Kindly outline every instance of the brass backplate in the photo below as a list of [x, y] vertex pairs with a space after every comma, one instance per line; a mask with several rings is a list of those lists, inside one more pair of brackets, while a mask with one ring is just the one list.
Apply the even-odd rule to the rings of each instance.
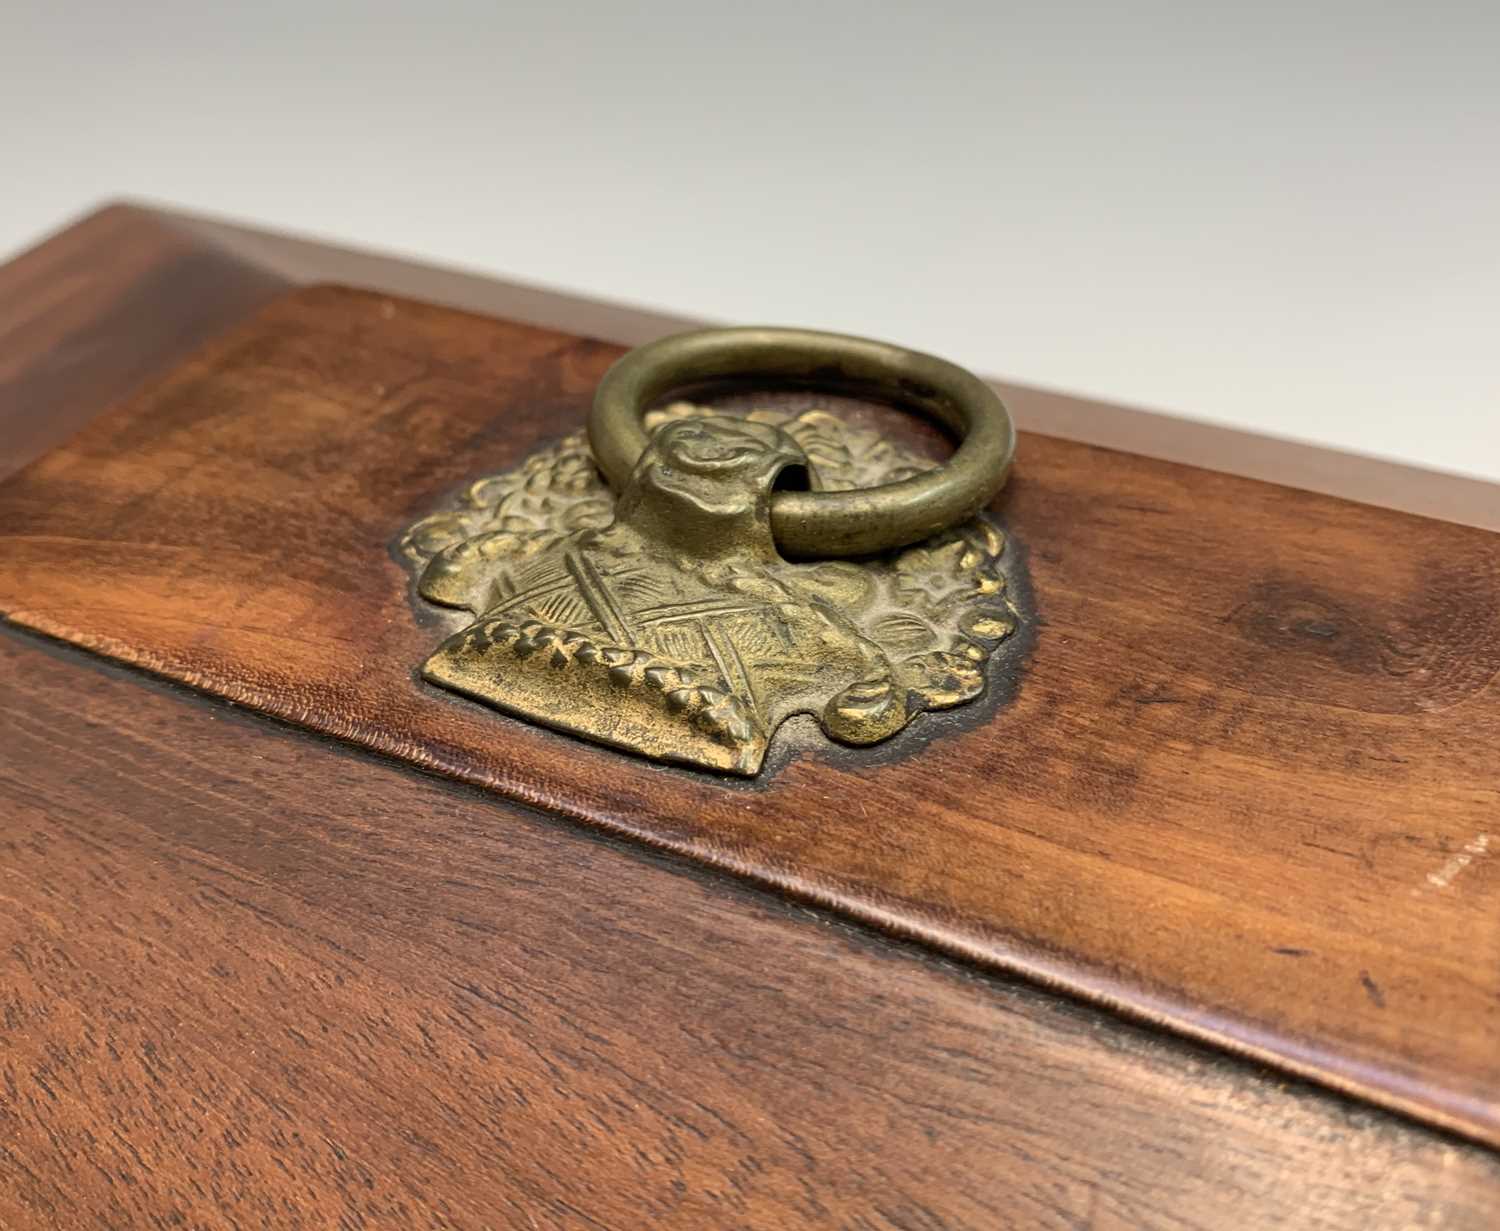
[[619, 498], [602, 482], [582, 431], [535, 452], [516, 469], [474, 482], [456, 506], [420, 519], [400, 540], [399, 551], [415, 572], [423, 600], [468, 612], [474, 619], [445, 639], [423, 666], [425, 679], [514, 714], [649, 757], [744, 775], [757, 774], [775, 730], [792, 714], [813, 713], [829, 737], [853, 746], [873, 744], [903, 729], [917, 713], [970, 702], [985, 689], [985, 662], [1019, 619], [999, 565], [1006, 538], [986, 514], [904, 550], [862, 560], [788, 561], [776, 549], [769, 518], [770, 495], [777, 480], [802, 475], [813, 490], [844, 491], [897, 482], [935, 464], [878, 433], [818, 410], [731, 415], [680, 402], [648, 415], [649, 445]]

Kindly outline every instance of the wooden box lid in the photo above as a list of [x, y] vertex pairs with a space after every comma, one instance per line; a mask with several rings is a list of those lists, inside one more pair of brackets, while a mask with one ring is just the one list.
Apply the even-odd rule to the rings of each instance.
[[621, 348], [572, 334], [337, 286], [287, 288], [268, 278], [218, 309], [225, 331], [50, 450], [26, 442], [61, 433], [4, 424], [36, 459], [0, 486], [0, 609], [9, 621], [279, 718], [748, 878], [996, 970], [1013, 972], [1500, 1145], [1500, 651], [1500, 534], [1042, 435], [1024, 434], [1014, 479], [993, 509], [1024, 554], [1035, 612], [980, 716], [928, 717], [876, 753], [790, 745], [760, 779], [741, 784], [637, 760], [508, 718], [432, 689], [413, 674], [430, 644], [390, 546], [403, 528], [467, 479], [505, 467], [581, 422], [594, 384]]

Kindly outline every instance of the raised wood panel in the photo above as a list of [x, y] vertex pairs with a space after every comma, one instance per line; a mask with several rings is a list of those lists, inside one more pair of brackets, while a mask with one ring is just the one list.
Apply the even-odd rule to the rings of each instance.
[[1500, 868], [1485, 853], [1496, 813], [1495, 751], [1500, 745], [1500, 538], [1493, 534], [1030, 434], [998, 511], [1028, 559], [1038, 605], [1029, 658], [1009, 660], [1015, 700], [981, 715], [922, 719], [911, 734], [874, 753], [791, 745], [762, 781], [746, 786], [646, 764], [517, 722], [428, 688], [412, 676], [435, 636], [413, 616], [405, 577], [385, 549], [402, 527], [465, 479], [502, 467], [580, 421], [594, 383], [617, 349], [567, 334], [328, 287], [284, 297], [0, 488], [0, 604], [10, 619], [289, 720], [700, 860], [997, 969], [1010, 970], [1492, 1141], [1500, 1140]]
[[507, 804], [15, 635], [0, 635], [0, 1225], [7, 1229], [164, 1227], [735, 1228], [1285, 1228], [1486, 1231], [1500, 1205], [1500, 1157], [1019, 984], [988, 978], [725, 880]]

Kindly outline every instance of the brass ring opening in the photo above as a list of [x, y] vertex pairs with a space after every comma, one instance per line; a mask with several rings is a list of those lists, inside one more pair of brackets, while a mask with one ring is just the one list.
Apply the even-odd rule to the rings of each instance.
[[865, 555], [902, 547], [929, 537], [979, 513], [1004, 486], [1015, 452], [1015, 429], [999, 396], [975, 375], [945, 360], [882, 342], [813, 330], [750, 327], [702, 330], [675, 335], [631, 350], [611, 367], [598, 386], [587, 428], [594, 457], [612, 487], [622, 490], [649, 440], [642, 416], [661, 396], [684, 386], [723, 379], [757, 376], [842, 391], [862, 387], [933, 416], [961, 437], [954, 455], [940, 467], [898, 482], [855, 491], [777, 491], [771, 495], [771, 524], [779, 550], [793, 557], [836, 557]]

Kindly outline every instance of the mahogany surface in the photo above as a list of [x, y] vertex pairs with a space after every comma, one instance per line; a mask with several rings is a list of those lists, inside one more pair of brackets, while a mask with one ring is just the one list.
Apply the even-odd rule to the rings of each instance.
[[[1235, 866], [1229, 826], [1186, 827], [1198, 845], [1166, 845], [1157, 863], [1147, 862], [1143, 836], [1126, 831], [1131, 843], [1118, 854], [1143, 894], [1122, 927], [1152, 934], [1144, 944], [1149, 956], [1175, 945], [1188, 975], [1202, 975], [1205, 968], [1220, 964], [1215, 988], [1237, 1007], [1264, 1010], [1271, 1019], [1269, 1035], [1234, 1029], [1244, 1023], [1216, 1013], [1216, 1005], [1192, 999], [1199, 994], [1191, 980], [1187, 983], [1187, 1014], [1181, 1001], [1160, 997], [1160, 989], [1137, 969], [1116, 966], [1090, 984], [1078, 961], [1090, 957], [1087, 930], [1064, 934], [1056, 952], [1037, 945], [1037, 936], [1012, 931], [1001, 938], [1024, 958], [1040, 952], [1052, 965], [1010, 961], [1014, 954], [1002, 946], [998, 959], [1045, 979], [1062, 970], [1060, 984], [1105, 1000], [1125, 991], [1119, 1008], [1276, 1059], [1283, 1065], [1485, 1139], [1495, 1141], [1497, 1048], [1494, 1039], [1500, 895], [1493, 861], [1494, 838], [1481, 854], [1473, 854], [1477, 838], [1492, 834], [1496, 802], [1494, 692], [1492, 681], [1457, 703], [1450, 701], [1453, 663], [1470, 662], [1477, 646], [1494, 645], [1485, 612], [1493, 613], [1493, 601], [1484, 591], [1458, 602], [1447, 615], [1422, 609], [1421, 566], [1409, 554], [1405, 571], [1367, 561], [1350, 587], [1359, 603], [1341, 609], [1330, 630], [1324, 611], [1278, 625], [1259, 619], [1261, 633], [1271, 635], [1270, 675], [1260, 680], [1261, 664], [1240, 661], [1240, 678], [1209, 680], [1195, 711], [1211, 720], [1225, 713], [1221, 731], [1192, 730], [1193, 714], [1179, 714], [1178, 730], [1189, 728], [1164, 754], [1201, 785], [1197, 808], [1208, 813], [1222, 802], [1213, 795], [1216, 780], [1187, 765], [1225, 762], [1252, 781], [1283, 777], [1290, 767], [1319, 761], [1317, 749], [1296, 746], [1310, 730], [1307, 742], [1324, 741], [1322, 761], [1331, 767], [1335, 743], [1356, 728], [1366, 737], [1363, 748], [1347, 750], [1345, 773], [1331, 776], [1338, 790], [1316, 781], [1291, 832], [1274, 833], [1272, 842], [1255, 825], [1246, 825], [1236, 839], [1253, 844]], [[449, 272], [218, 223], [130, 207], [109, 207], [59, 234], [0, 270], [0, 477], [39, 456], [149, 376], [168, 372], [204, 340], [245, 318], [289, 287], [330, 275], [374, 287], [436, 298], [521, 319], [548, 321], [576, 334], [591, 334], [636, 343], [681, 323]], [[1261, 1225], [1250, 1212], [1264, 1207], [1267, 1225], [1425, 1225], [1455, 1218], [1453, 1225], [1490, 1225], [1476, 1212], [1495, 1208], [1492, 1171], [1470, 1171], [1475, 1154], [1359, 1114], [1344, 1120], [1322, 1120], [1302, 1136], [1301, 1128], [1315, 1123], [1290, 1119], [1275, 1081], [1235, 1065], [1223, 1071], [1239, 1074], [1244, 1095], [1233, 1100], [1236, 1116], [1213, 1125], [1184, 1128], [1180, 1175], [1163, 1160], [1171, 1151], [1129, 1150], [1107, 1132], [1094, 1163], [1065, 1167], [1072, 1203], [1060, 1201], [1055, 1218], [1027, 1210], [1026, 1218], [1043, 1225]], [[1146, 414], [1007, 386], [1006, 395], [1020, 423], [1045, 423], [1063, 433], [1155, 454], [1188, 459], [1235, 472], [1283, 477], [1310, 486], [1490, 527], [1500, 525], [1500, 489], [1470, 482]], [[53, 1148], [56, 1118], [42, 1114], [12, 1139], [7, 1124], [18, 1124], [16, 1082], [0, 1087], [0, 1225], [77, 1225], [77, 1218], [35, 1202], [33, 1193], [25, 1218], [7, 1211], [7, 1182], [16, 1175], [62, 1176], [81, 1165], [79, 1154]], [[73, 1142], [120, 1141], [122, 1150], [175, 1142], [172, 1101], [155, 1104], [138, 1128], [120, 1133], [111, 1122], [122, 1110], [128, 1113], [135, 1103], [109, 1100], [110, 1067], [128, 1065], [131, 1057], [111, 1058], [96, 1069], [100, 1084], [70, 1104]], [[1374, 552], [1371, 544], [1390, 526], [1371, 510], [1355, 510], [1364, 533], [1334, 526], [1321, 553], [1308, 550], [1337, 502], [1316, 502], [1325, 516], [1306, 525], [1292, 552], [1293, 576], [1345, 582], [1349, 552]], [[1441, 778], [1453, 750], [1444, 748], [1434, 764], [1423, 738], [1438, 738], [1431, 714], [1448, 705], [1447, 719], [1475, 738], [1467, 743], [1471, 753], [1477, 742], [1481, 767], [1478, 789], [1468, 797], [1454, 791], [1450, 773], [1439, 796], [1440, 814], [1436, 825], [1422, 795], [1423, 783]], [[1244, 552], [1221, 565], [1225, 572], [1260, 548], [1250, 565], [1271, 574], [1279, 569], [1286, 552], [1266, 535], [1265, 501], [1252, 501], [1245, 517], [1223, 507], [1226, 489], [1198, 503], [1209, 516], [1191, 544], [1196, 549], [1232, 520], [1245, 539]], [[981, 962], [996, 960], [995, 945], [975, 949], [940, 918], [940, 927], [912, 927], [903, 903], [827, 898], [845, 909], [899, 931], [912, 931], [926, 940]], [[1275, 696], [1262, 696], [1251, 706], [1252, 729], [1236, 718], [1247, 682], [1265, 684], [1295, 668], [1300, 624], [1304, 689], [1310, 676], [1327, 683], [1331, 677], [1349, 694], [1309, 706], [1294, 690], [1275, 714]], [[187, 1221], [217, 1226], [214, 1212], [224, 1201], [223, 1176], [240, 1176], [244, 1159], [235, 1152], [187, 1160], [199, 1214]], [[1278, 915], [1283, 928], [1316, 936], [1321, 945], [1275, 945], [1276, 957], [1305, 964], [1316, 957], [1316, 971], [1275, 981], [1275, 963], [1269, 972], [1249, 961], [1244, 972], [1250, 977], [1242, 986], [1235, 965], [1252, 956], [1267, 925]], [[1431, 566], [1450, 565], [1454, 528], [1399, 518], [1400, 541], [1420, 542]], [[1055, 1136], [1047, 1126], [1054, 1122], [1044, 1116], [1036, 1121], [1048, 1148], [1072, 1149], [1095, 1127], [1070, 1115], [1068, 1101], [1076, 1095], [1061, 1088], [1052, 1092], [1064, 1105], [1049, 1112], [1059, 1127]], [[111, 1227], [135, 1222], [158, 1224], [175, 1198], [155, 1188], [132, 1204], [112, 1204], [96, 1221]], [[1252, 1142], [1265, 1165], [1257, 1180], [1235, 1189], [1233, 1177], [1202, 1164], [1233, 1146], [1234, 1157], [1245, 1156]], [[1171, 1054], [1188, 1058], [1175, 1115], [1193, 1120], [1211, 1083], [1199, 1088], [1198, 1053], [1172, 1045]], [[26, 875], [7, 876], [7, 863], [0, 858], [0, 890], [23, 913], [33, 907], [29, 896], [48, 883]], [[199, 718], [153, 748], [187, 755], [190, 775], [202, 773], [191, 747], [205, 726]], [[1182, 1178], [1191, 1165], [1201, 1169], [1205, 1180], [1244, 1195], [1227, 1217], [1222, 1206], [1212, 1207], [1205, 1190]], [[1385, 730], [1402, 731], [1413, 747], [1395, 755], [1387, 774], [1371, 774], [1369, 758], [1381, 755]], [[1143, 1181], [1158, 1185], [1158, 1204], [1148, 1218], [1142, 1201], [1121, 1213], [1119, 1193]], [[1134, 1120], [1123, 1109], [1135, 1105], [1138, 1086], [1120, 1081], [1110, 1087], [1108, 1111], [1115, 1121]], [[1233, 892], [1233, 871], [1253, 869], [1250, 909], [1226, 909]], [[1141, 605], [1131, 586], [1102, 600], [1108, 614], [1128, 616]], [[1114, 859], [1105, 844], [1117, 836], [1117, 817], [1103, 812], [1093, 859]], [[1099, 886], [1090, 876], [1071, 886], [1073, 902], [1060, 914], [1066, 920], [1087, 909], [1085, 895]], [[1040, 1025], [1027, 1064], [1060, 1045], [1053, 1025]], [[106, 997], [99, 1012], [124, 1012], [138, 990], [136, 981]], [[1100, 1018], [1089, 1028], [1098, 1036], [1127, 1041], [1145, 1036]], [[101, 771], [75, 755], [72, 789], [88, 789]], [[1460, 1174], [1458, 1188], [1437, 1192], [1422, 1167]], [[1170, 670], [1180, 651], [1170, 638], [1153, 648], [1162, 670]], [[1286, 790], [1271, 799], [1269, 808], [1250, 809], [1257, 824], [1278, 820], [1277, 807], [1286, 801]], [[1329, 656], [1335, 669], [1305, 654], [1309, 637], [1341, 652]], [[88, 897], [78, 901], [79, 936], [99, 922]], [[1446, 663], [1449, 683], [1431, 689], [1432, 663], [1422, 656], [1435, 654]], [[1200, 638], [1200, 666], [1221, 666], [1213, 637]], [[724, 1212], [738, 1207], [713, 1205], [724, 1225], [775, 1225]], [[502, 461], [489, 442], [480, 439], [478, 469], [492, 469]], [[1030, 835], [1044, 856], [1047, 843], [1058, 840], [1047, 819]], [[293, 801], [308, 815], [332, 818], [324, 800], [315, 809], [305, 793]], [[13, 730], [37, 703], [29, 694], [7, 717]], [[511, 825], [516, 810], [489, 802], [495, 824]], [[572, 1225], [571, 1215], [548, 1208], [539, 1225]], [[28, 1044], [55, 1054], [59, 1041], [42, 1031]], [[39, 799], [0, 785], [0, 817], [13, 798]], [[103, 720], [109, 729], [128, 722], [129, 704]], [[890, 1171], [862, 1171], [865, 1186], [890, 1179]], [[826, 927], [815, 916], [788, 912], [804, 927]], [[1406, 712], [1381, 700], [1382, 688], [1404, 699]], [[5, 1062], [14, 1033], [0, 1033], [0, 1064]], [[1179, 471], [1197, 490], [1214, 477]], [[1410, 1175], [1390, 1161], [1410, 1156], [1419, 1163]], [[1380, 587], [1399, 573], [1402, 593], [1381, 593]], [[1355, 971], [1362, 996], [1349, 1003], [1350, 971]], [[1228, 642], [1246, 639], [1244, 626], [1219, 633]], [[1266, 909], [1279, 879], [1287, 882], [1275, 909]], [[1136, 700], [1141, 707], [1172, 708], [1172, 700]], [[583, 746], [568, 743], [555, 759], [561, 764]], [[1180, 621], [1157, 618], [1152, 627], [1180, 630]], [[1122, 1168], [1108, 1168], [1100, 1159], [1113, 1149]], [[1377, 919], [1388, 901], [1399, 907], [1391, 920]], [[1392, 1132], [1400, 1145], [1382, 1148], [1380, 1133]], [[1094, 479], [1109, 487], [1103, 463], [1094, 468]], [[1075, 556], [1094, 547], [1093, 538], [1071, 548]], [[31, 658], [6, 659], [2, 681], [12, 661], [34, 668]], [[1036, 869], [1018, 864], [1017, 875], [1024, 882]], [[1185, 596], [1167, 594], [1168, 607], [1181, 607]], [[1430, 1205], [1408, 1206], [1401, 1200], [1407, 1193]], [[1430, 1045], [1436, 1039], [1442, 1053], [1435, 1069]], [[1486, 549], [1466, 559], [1482, 569]], [[79, 1014], [89, 1014], [87, 998], [75, 997]], [[1336, 720], [1325, 733], [1319, 721], [1331, 712]], [[1199, 898], [1202, 909], [1184, 909], [1184, 899]], [[298, 1214], [284, 1206], [280, 1219], [290, 1223]], [[896, 819], [886, 818], [874, 836], [881, 837]], [[1401, 790], [1388, 799], [1384, 789], [1394, 782]], [[1373, 919], [1377, 929], [1367, 938], [1359, 937]], [[1027, 1139], [1032, 1163], [1043, 1157]], [[1479, 630], [1456, 627], [1477, 617]], [[1305, 517], [1297, 496], [1288, 508]], [[171, 795], [151, 806], [171, 809]], [[305, 1215], [309, 1225], [321, 1225], [321, 1215]], [[1142, 804], [1141, 792], [1129, 796], [1131, 807]], [[1403, 974], [1392, 997], [1392, 972]], [[609, 823], [585, 808], [578, 815]], [[1336, 1100], [1317, 1101], [1343, 1114]], [[1441, 818], [1459, 819], [1457, 827], [1445, 828]], [[718, 1225], [712, 1217], [685, 1225]], [[945, 1225], [971, 1225], [951, 1215]], [[1213, 856], [1207, 866], [1199, 866], [1205, 849]], [[1038, 894], [1022, 895], [1021, 902], [1035, 904]], [[807, 892], [810, 886], [790, 883], [793, 892]], [[100, 1181], [116, 1192], [110, 1172]], [[1384, 1178], [1397, 1176], [1399, 1183], [1387, 1189]], [[1048, 562], [1032, 558], [1032, 573]], [[1338, 1138], [1341, 1153], [1324, 1148]], [[926, 1178], [941, 1183], [941, 1167]], [[1247, 918], [1258, 923], [1249, 933], [1243, 929]], [[147, 587], [161, 579], [154, 574], [143, 579]], [[573, 414], [573, 402], [561, 408], [565, 417]], [[190, 571], [173, 572], [175, 585]], [[1129, 642], [1139, 656], [1142, 638]], [[0, 766], [9, 747], [0, 742]], [[732, 867], [758, 875], [765, 869]], [[12, 1019], [0, 1013], [0, 1030]], [[1150, 1115], [1165, 1115], [1154, 1102]], [[1296, 1160], [1311, 1159], [1310, 1172]], [[1373, 956], [1381, 965], [1360, 965]], [[1413, 725], [1411, 712], [1426, 716]], [[812, 886], [814, 897], [828, 886]], [[1184, 987], [1169, 985], [1173, 997]]]
[[260, 265], [247, 263], [168, 219], [119, 206], [97, 212], [0, 267], [0, 478], [75, 431], [106, 405], [289, 286], [292, 281]]
[[[749, 788], [647, 764], [503, 717], [420, 684], [412, 673], [434, 640], [409, 607], [407, 578], [385, 551], [400, 529], [466, 479], [501, 468], [581, 421], [593, 384], [618, 349], [570, 335], [331, 287], [285, 294], [0, 488], [0, 605], [11, 620], [300, 723], [601, 827], [633, 835], [979, 962], [1023, 974], [1496, 1142], [1500, 1134], [1500, 868], [1483, 851], [1494, 822], [1500, 721], [1500, 536], [1031, 434], [998, 512], [1028, 556], [1040, 614], [1014, 700], [982, 721], [927, 719], [882, 751], [851, 753], [812, 743]], [[26, 405], [10, 398], [2, 423], [27, 423]]]
[[108, 1227], [793, 1228], [1323, 1229], [1488, 1231], [1500, 1206], [1500, 1156], [1027, 986], [985, 976], [693, 868], [197, 697], [24, 637], [0, 633], [0, 1225], [8, 1229]]

